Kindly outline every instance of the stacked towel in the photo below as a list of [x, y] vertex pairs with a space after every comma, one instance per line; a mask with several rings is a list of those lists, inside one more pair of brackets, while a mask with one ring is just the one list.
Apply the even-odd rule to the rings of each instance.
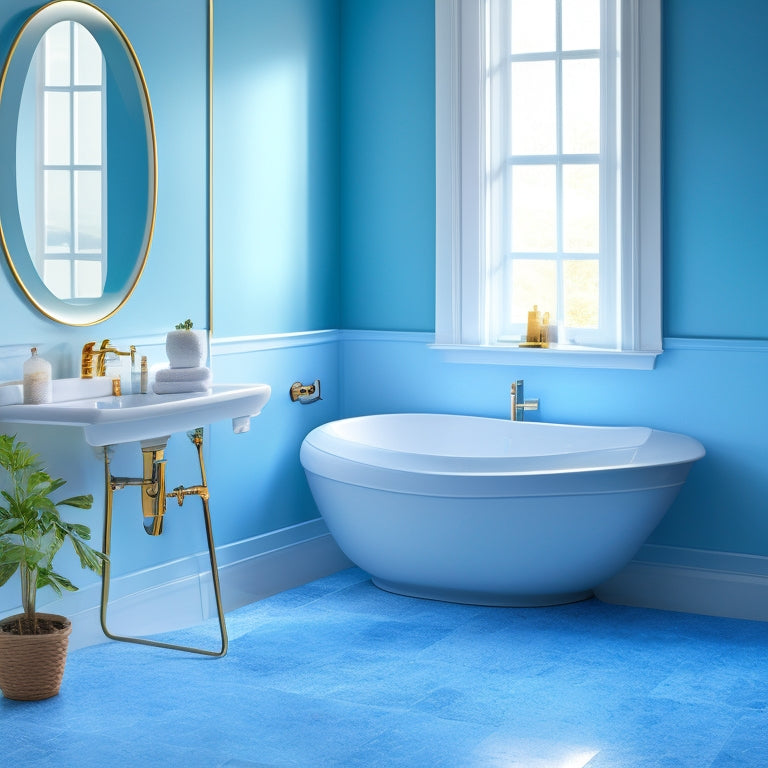
[[169, 394], [203, 392], [207, 391], [211, 388], [212, 378], [210, 369], [204, 365], [197, 367], [175, 367], [161, 368], [156, 371], [153, 387], [156, 394]]

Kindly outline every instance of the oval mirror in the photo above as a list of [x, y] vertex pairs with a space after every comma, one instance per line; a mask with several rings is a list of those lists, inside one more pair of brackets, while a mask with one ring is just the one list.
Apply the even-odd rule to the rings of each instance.
[[13, 276], [30, 302], [47, 317], [69, 325], [90, 325], [113, 315], [128, 299], [143, 271], [153, 235], [157, 192], [157, 166], [154, 124], [145, 80], [134, 50], [123, 32], [106, 13], [82, 0], [54, 0], [28, 18], [13, 42], [0, 79], [0, 164], [7, 181], [0, 188], [0, 239]]

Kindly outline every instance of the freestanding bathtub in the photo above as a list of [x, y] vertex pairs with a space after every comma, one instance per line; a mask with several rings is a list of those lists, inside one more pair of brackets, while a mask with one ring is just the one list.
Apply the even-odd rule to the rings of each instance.
[[439, 414], [389, 414], [346, 419], [324, 424], [308, 434], [301, 447], [301, 459], [314, 499], [340, 549], [381, 588], [404, 595], [455, 602], [499, 606], [551, 605], [587, 599], [595, 587], [626, 565], [664, 515], [685, 481], [692, 463], [705, 455], [701, 443], [687, 436], [638, 427], [585, 427]]

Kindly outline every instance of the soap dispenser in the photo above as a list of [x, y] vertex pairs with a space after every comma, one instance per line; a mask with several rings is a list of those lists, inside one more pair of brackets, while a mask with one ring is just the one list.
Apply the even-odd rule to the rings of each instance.
[[52, 368], [49, 362], [38, 356], [37, 347], [31, 347], [31, 357], [23, 364], [23, 404], [35, 404], [48, 403], [52, 401]]
[[539, 343], [541, 340], [541, 335], [542, 317], [537, 305], [533, 305], [533, 310], [528, 312], [527, 335], [525, 340], [529, 343]]

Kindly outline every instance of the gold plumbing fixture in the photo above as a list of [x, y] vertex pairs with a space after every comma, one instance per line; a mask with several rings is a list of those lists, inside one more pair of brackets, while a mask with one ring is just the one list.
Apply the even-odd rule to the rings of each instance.
[[155, 536], [162, 534], [164, 515], [166, 510], [165, 497], [165, 476], [166, 462], [164, 458], [164, 449], [154, 448], [142, 448], [144, 479], [141, 498], [144, 528], [147, 534]]
[[130, 346], [128, 351], [121, 351], [114, 347], [110, 346], [110, 339], [104, 339], [101, 343], [99, 350], [95, 349], [96, 342], [88, 342], [83, 347], [81, 355], [81, 378], [86, 379], [90, 379], [94, 377], [94, 358], [96, 361], [96, 376], [104, 376], [106, 372], [106, 356], [110, 354], [121, 356], [130, 356], [132, 367], [134, 365], [136, 349], [134, 345]]
[[209, 499], [209, 492], [207, 488], [203, 486], [194, 486], [186, 488], [183, 486], [177, 486], [173, 491], [166, 494], [167, 498], [176, 498], [177, 502], [180, 507], [183, 505], [184, 498], [189, 495], [196, 495], [207, 500]]
[[539, 406], [539, 399], [525, 400], [524, 391], [524, 380], [518, 380], [511, 384], [510, 390], [511, 410], [511, 419], [514, 421], [524, 421], [525, 410], [538, 410]]
[[[165, 492], [165, 443], [153, 445], [142, 445], [143, 461], [143, 478], [113, 477], [110, 470], [109, 447], [104, 447], [105, 480], [106, 488], [103, 551], [107, 557], [102, 573], [101, 625], [105, 635], [110, 639], [218, 657], [224, 656], [229, 648], [221, 594], [209, 506], [209, 494], [203, 457], [203, 429], [199, 428], [186, 434], [197, 449], [201, 478], [201, 484], [189, 487], [179, 486], [169, 493]], [[218, 651], [178, 645], [141, 638], [116, 635], [110, 632], [107, 626], [107, 610], [109, 598], [111, 534], [113, 511], [113, 493], [128, 486], [137, 486], [141, 488], [142, 507], [145, 531], [151, 535], [161, 535], [167, 498], [175, 498], [180, 508], [185, 497], [192, 495], [199, 496], [202, 503], [213, 585], [221, 637], [221, 645]]]
[[290, 397], [293, 402], [297, 401], [303, 404], [308, 404], [316, 401], [322, 399], [320, 395], [320, 380], [316, 379], [313, 384], [307, 385], [297, 381], [292, 384], [290, 388]]

